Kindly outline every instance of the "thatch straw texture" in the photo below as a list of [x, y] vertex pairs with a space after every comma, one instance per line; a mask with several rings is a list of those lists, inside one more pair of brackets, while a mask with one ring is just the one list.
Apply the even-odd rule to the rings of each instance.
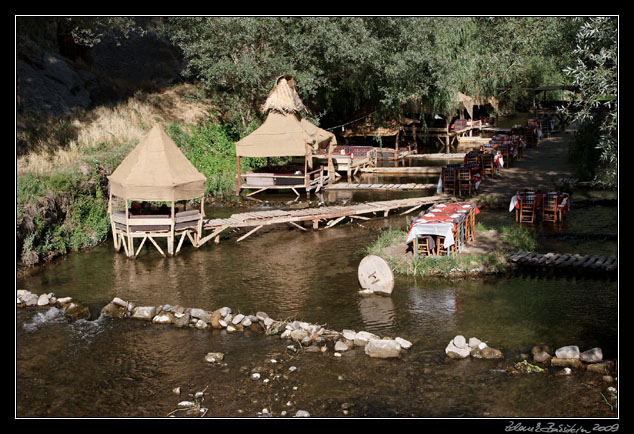
[[285, 113], [298, 113], [303, 110], [308, 111], [302, 102], [296, 91], [293, 77], [287, 74], [277, 78], [275, 86], [273, 87], [261, 109], [263, 113], [273, 110]]

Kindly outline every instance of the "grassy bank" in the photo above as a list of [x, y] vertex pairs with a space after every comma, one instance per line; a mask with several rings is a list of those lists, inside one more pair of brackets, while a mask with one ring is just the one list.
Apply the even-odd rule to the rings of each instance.
[[[480, 244], [491, 243], [487, 253], [476, 253], [477, 249], [470, 251], [468, 247], [461, 254], [454, 256], [427, 256], [415, 257], [410, 247], [408, 251], [405, 241], [407, 237], [407, 230], [391, 228], [382, 232], [374, 243], [366, 248], [366, 254], [374, 254], [382, 257], [388, 262], [395, 273], [412, 276], [428, 276], [452, 274], [493, 274], [503, 272], [508, 269], [509, 265], [505, 256], [506, 251], [532, 251], [535, 247], [535, 237], [530, 231], [516, 226], [506, 226], [496, 229], [492, 229], [479, 224], [476, 227], [475, 245], [479, 242]], [[496, 239], [495, 243], [490, 241]]]
[[[17, 135], [35, 140], [30, 152], [18, 156], [16, 168], [16, 251], [18, 270], [43, 262], [72, 251], [92, 247], [104, 241], [109, 236], [110, 226], [107, 211], [108, 183], [107, 178], [155, 123], [159, 123], [197, 169], [207, 177], [206, 196], [221, 200], [234, 197], [236, 166], [234, 139], [230, 127], [214, 121], [200, 103], [191, 101], [183, 94], [187, 89], [171, 89], [158, 95], [138, 95], [114, 107], [99, 107], [88, 113], [78, 114], [75, 118], [50, 124], [50, 128], [60, 128], [47, 136], [41, 132], [33, 131], [29, 135], [23, 130]], [[244, 159], [243, 171], [264, 164], [264, 159]], [[30, 125], [24, 118], [23, 125]]]

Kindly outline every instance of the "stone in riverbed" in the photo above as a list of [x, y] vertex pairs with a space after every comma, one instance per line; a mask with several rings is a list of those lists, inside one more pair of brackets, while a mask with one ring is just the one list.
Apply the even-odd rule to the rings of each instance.
[[127, 308], [118, 304], [113, 301], [102, 308], [101, 314], [113, 318], [124, 318], [127, 314]]
[[191, 317], [189, 312], [186, 312], [179, 317], [177, 316], [173, 319], [172, 323], [174, 326], [179, 328], [186, 327], [190, 324]]
[[560, 348], [555, 351], [556, 358], [563, 359], [579, 359], [580, 353], [579, 347], [574, 345], [566, 346]]
[[111, 303], [117, 306], [127, 308], [128, 303], [120, 298], [118, 297], [114, 297]]
[[400, 357], [401, 353], [401, 346], [397, 341], [389, 339], [370, 339], [366, 345], [364, 350], [367, 355], [371, 357], [378, 358], [396, 358]]
[[38, 297], [37, 301], [37, 305], [40, 306], [45, 306], [49, 304], [49, 298], [48, 294], [42, 294]]
[[205, 357], [205, 361], [212, 363], [222, 361], [224, 358], [224, 354], [220, 352], [210, 352], [212, 353], [207, 353]]
[[580, 360], [586, 363], [597, 363], [603, 360], [603, 356], [601, 348], [595, 347], [580, 354]]
[[37, 295], [33, 294], [26, 295], [23, 299], [27, 307], [28, 306], [33, 306], [37, 305], [39, 297]]
[[59, 307], [63, 307], [71, 303], [72, 302], [72, 298], [70, 297], [64, 297], [62, 298], [58, 298], [56, 302]]
[[354, 341], [354, 340], [356, 333], [354, 330], [350, 330], [344, 329], [342, 332], [343, 337], [347, 340]]
[[156, 324], [169, 324], [173, 321], [174, 317], [174, 315], [170, 312], [161, 312], [161, 313], [153, 317], [152, 322]]
[[467, 358], [471, 353], [471, 348], [467, 345], [464, 336], [458, 335], [448, 344], [445, 350], [446, 354], [451, 358]]
[[144, 320], [151, 321], [156, 314], [156, 306], [138, 306], [133, 309], [132, 313], [131, 318]]
[[290, 334], [290, 338], [295, 341], [300, 342], [305, 338], [308, 337], [308, 333], [306, 330], [302, 329], [298, 329], [296, 330], [292, 330]]
[[397, 336], [394, 340], [399, 343], [402, 349], [407, 349], [411, 348], [412, 344], [411, 342], [402, 338], [398, 337]]
[[607, 374], [614, 370], [614, 362], [612, 361], [603, 361], [601, 362], [589, 364], [586, 366], [586, 370], [591, 372], [595, 372], [605, 374]]
[[344, 341], [340, 340], [338, 341], [337, 341], [334, 347], [334, 350], [338, 352], [343, 352], [348, 350], [349, 348], [347, 344]]
[[212, 327], [212, 328], [219, 329], [223, 327], [219, 324], [222, 318], [221, 312], [221, 309], [216, 309], [218, 310], [213, 311], [210, 317], [210, 323]]
[[207, 323], [209, 323], [211, 319], [211, 314], [205, 310], [204, 309], [196, 308], [192, 308], [190, 312], [191, 317], [201, 320]]
[[356, 333], [354, 339], [354, 344], [357, 346], [366, 346], [372, 338], [373, 339], [378, 339], [380, 338], [376, 335], [368, 332], [363, 331], [359, 331], [361, 332]]
[[471, 352], [471, 356], [475, 358], [488, 359], [502, 359], [503, 355], [501, 351], [497, 349], [490, 347], [485, 344], [481, 343], [478, 347], [474, 348]]
[[554, 357], [552, 358], [551, 359], [551, 365], [554, 366], [580, 368], [582, 365], [581, 361], [577, 358], [562, 358]]
[[461, 335], [456, 335], [453, 340], [453, 344], [458, 348], [465, 348], [466, 344], [466, 339]]
[[72, 303], [65, 309], [64, 313], [65, 317], [72, 322], [82, 319], [90, 319], [91, 316], [89, 308], [87, 306], [83, 306], [73, 303]]

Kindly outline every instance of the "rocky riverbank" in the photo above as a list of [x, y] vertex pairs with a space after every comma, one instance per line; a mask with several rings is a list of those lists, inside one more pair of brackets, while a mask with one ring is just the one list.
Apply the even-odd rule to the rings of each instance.
[[[182, 328], [186, 327], [204, 330], [223, 330], [227, 333], [238, 333], [246, 330], [262, 333], [266, 336], [278, 336], [289, 341], [288, 350], [295, 352], [331, 353], [335, 357], [340, 357], [343, 352], [361, 348], [367, 356], [377, 358], [400, 358], [402, 352], [411, 348], [412, 343], [400, 337], [382, 337], [366, 331], [342, 330], [341, 332], [328, 329], [322, 325], [295, 320], [278, 320], [271, 318], [264, 312], [257, 312], [253, 315], [236, 312], [229, 307], [218, 308], [212, 311], [200, 308], [186, 308], [182, 306], [161, 305], [157, 306], [140, 306], [117, 297], [101, 309], [100, 315], [119, 319], [128, 318]], [[73, 301], [70, 297], [58, 298], [53, 293], [37, 295], [27, 290], [17, 290], [17, 307], [56, 307], [64, 310], [64, 315], [70, 322], [82, 319], [91, 320], [91, 313], [89, 308]], [[215, 352], [207, 355], [204, 359], [210, 363], [223, 360], [224, 354]]]

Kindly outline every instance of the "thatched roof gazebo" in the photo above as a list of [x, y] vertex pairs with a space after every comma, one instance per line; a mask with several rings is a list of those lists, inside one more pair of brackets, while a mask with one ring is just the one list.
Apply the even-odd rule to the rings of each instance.
[[[182, 235], [176, 252], [181, 248], [185, 235], [189, 238], [193, 245], [197, 247], [202, 231], [203, 205], [206, 177], [198, 171], [182, 153], [174, 142], [157, 123], [141, 140], [109, 177], [109, 210], [115, 247], [117, 251], [123, 246], [128, 257], [136, 257], [147, 238], [153, 243], [160, 253], [164, 255], [154, 238], [159, 237], [166, 237], [168, 242], [168, 254], [174, 254], [174, 240], [177, 235]], [[200, 210], [183, 211], [176, 213], [175, 202], [200, 199], [201, 205]], [[166, 202], [170, 204], [169, 211], [153, 209], [149, 202]], [[125, 210], [115, 210], [114, 199], [124, 200]], [[134, 253], [134, 238], [143, 238], [141, 245]]]
[[[317, 190], [327, 181], [323, 168], [310, 171], [313, 167], [313, 154], [319, 150], [328, 149], [328, 154], [336, 145], [335, 135], [320, 128], [300, 116], [300, 111], [307, 111], [295, 89], [293, 77], [287, 74], [277, 78], [274, 86], [262, 107], [262, 111], [269, 114], [263, 124], [249, 135], [236, 143], [237, 172], [236, 194], [238, 195], [241, 189], [258, 189], [248, 196], [270, 188], [275, 189], [292, 189], [297, 194], [296, 188], [305, 188], [308, 196], [313, 188]], [[243, 175], [240, 170], [240, 157], [300, 157], [304, 158], [304, 168], [287, 165], [278, 168], [269, 166]], [[244, 184], [241, 178], [245, 178]]]

